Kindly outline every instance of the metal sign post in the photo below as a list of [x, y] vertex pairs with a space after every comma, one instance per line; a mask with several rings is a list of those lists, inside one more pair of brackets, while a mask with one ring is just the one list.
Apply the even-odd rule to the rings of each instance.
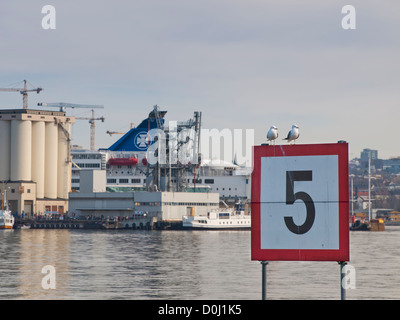
[[262, 300], [266, 300], [267, 288], [267, 268], [268, 262], [266, 261], [261, 261], [262, 269]]
[[348, 218], [349, 210], [348, 143], [343, 142], [332, 144], [318, 144], [271, 146], [254, 146], [254, 165], [252, 174], [251, 235], [251, 259], [260, 261], [262, 265], [263, 283], [263, 300], [266, 296], [266, 269], [267, 261], [349, 261], [349, 227]]
[[341, 261], [337, 263], [341, 264], [340, 265], [340, 272], [341, 276], [340, 277], [341, 295], [341, 300], [346, 300], [346, 289], [344, 283], [343, 283], [345, 278], [344, 269], [344, 268], [347, 263], [348, 262]]

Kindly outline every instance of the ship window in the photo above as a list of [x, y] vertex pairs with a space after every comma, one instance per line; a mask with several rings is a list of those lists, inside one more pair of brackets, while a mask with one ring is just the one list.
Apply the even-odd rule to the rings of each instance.
[[81, 164], [80, 168], [81, 167], [92, 168], [99, 168], [100, 166], [100, 164], [96, 163], [87, 163], [85, 164]]
[[119, 179], [119, 183], [128, 183], [129, 181], [129, 179]]
[[116, 183], [116, 179], [107, 179], [107, 183]]

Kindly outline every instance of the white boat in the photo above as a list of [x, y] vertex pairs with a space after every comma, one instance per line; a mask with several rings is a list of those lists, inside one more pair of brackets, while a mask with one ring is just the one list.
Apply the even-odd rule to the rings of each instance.
[[12, 215], [10, 210], [0, 210], [0, 229], [12, 229], [14, 224], [14, 218]]
[[[4, 193], [2, 195], [2, 208], [0, 211], [0, 229], [11, 229], [13, 228], [15, 219], [14, 218], [11, 212], [8, 208], [6, 197], [6, 192], [3, 184], [3, 191]], [[4, 209], [4, 205], [5, 203], [5, 207]]]
[[183, 228], [196, 229], [213, 229], [220, 230], [241, 229], [245, 230], [251, 228], [251, 215], [245, 215], [243, 211], [237, 211], [230, 208], [226, 208], [208, 212], [207, 216], [184, 216], [182, 220], [182, 224]]

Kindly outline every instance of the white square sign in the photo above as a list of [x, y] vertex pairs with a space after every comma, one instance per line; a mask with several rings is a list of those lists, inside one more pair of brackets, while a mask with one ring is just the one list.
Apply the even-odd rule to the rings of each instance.
[[333, 155], [312, 156], [270, 157], [261, 158], [260, 222], [261, 232], [261, 249], [317, 249], [324, 250], [331, 249], [335, 250], [339, 249], [339, 217], [338, 194], [338, 155]]
[[252, 259], [262, 261], [290, 260], [295, 261], [349, 261], [349, 199], [348, 176], [348, 144], [340, 142], [336, 144], [314, 144], [278, 146], [273, 145], [259, 146], [254, 146], [254, 165], [252, 175], [252, 202], [251, 206], [252, 232]]

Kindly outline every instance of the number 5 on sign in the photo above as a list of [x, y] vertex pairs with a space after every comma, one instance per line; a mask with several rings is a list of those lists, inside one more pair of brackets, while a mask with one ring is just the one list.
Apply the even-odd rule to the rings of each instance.
[[300, 192], [294, 193], [293, 189], [294, 185], [294, 181], [312, 181], [312, 171], [286, 171], [286, 204], [292, 204], [298, 199], [303, 200], [306, 206], [306, 218], [304, 223], [300, 226], [296, 225], [293, 221], [293, 217], [284, 217], [287, 228], [292, 232], [296, 234], [303, 234], [309, 231], [313, 225], [315, 217], [315, 207], [313, 202], [311, 198], [308, 194], [304, 192]]
[[348, 143], [338, 143], [336, 144], [298, 145], [290, 146], [254, 146], [254, 168], [252, 176], [252, 259], [261, 261], [282, 260], [304, 260], [317, 261], [322, 260], [349, 261], [348, 197]]

